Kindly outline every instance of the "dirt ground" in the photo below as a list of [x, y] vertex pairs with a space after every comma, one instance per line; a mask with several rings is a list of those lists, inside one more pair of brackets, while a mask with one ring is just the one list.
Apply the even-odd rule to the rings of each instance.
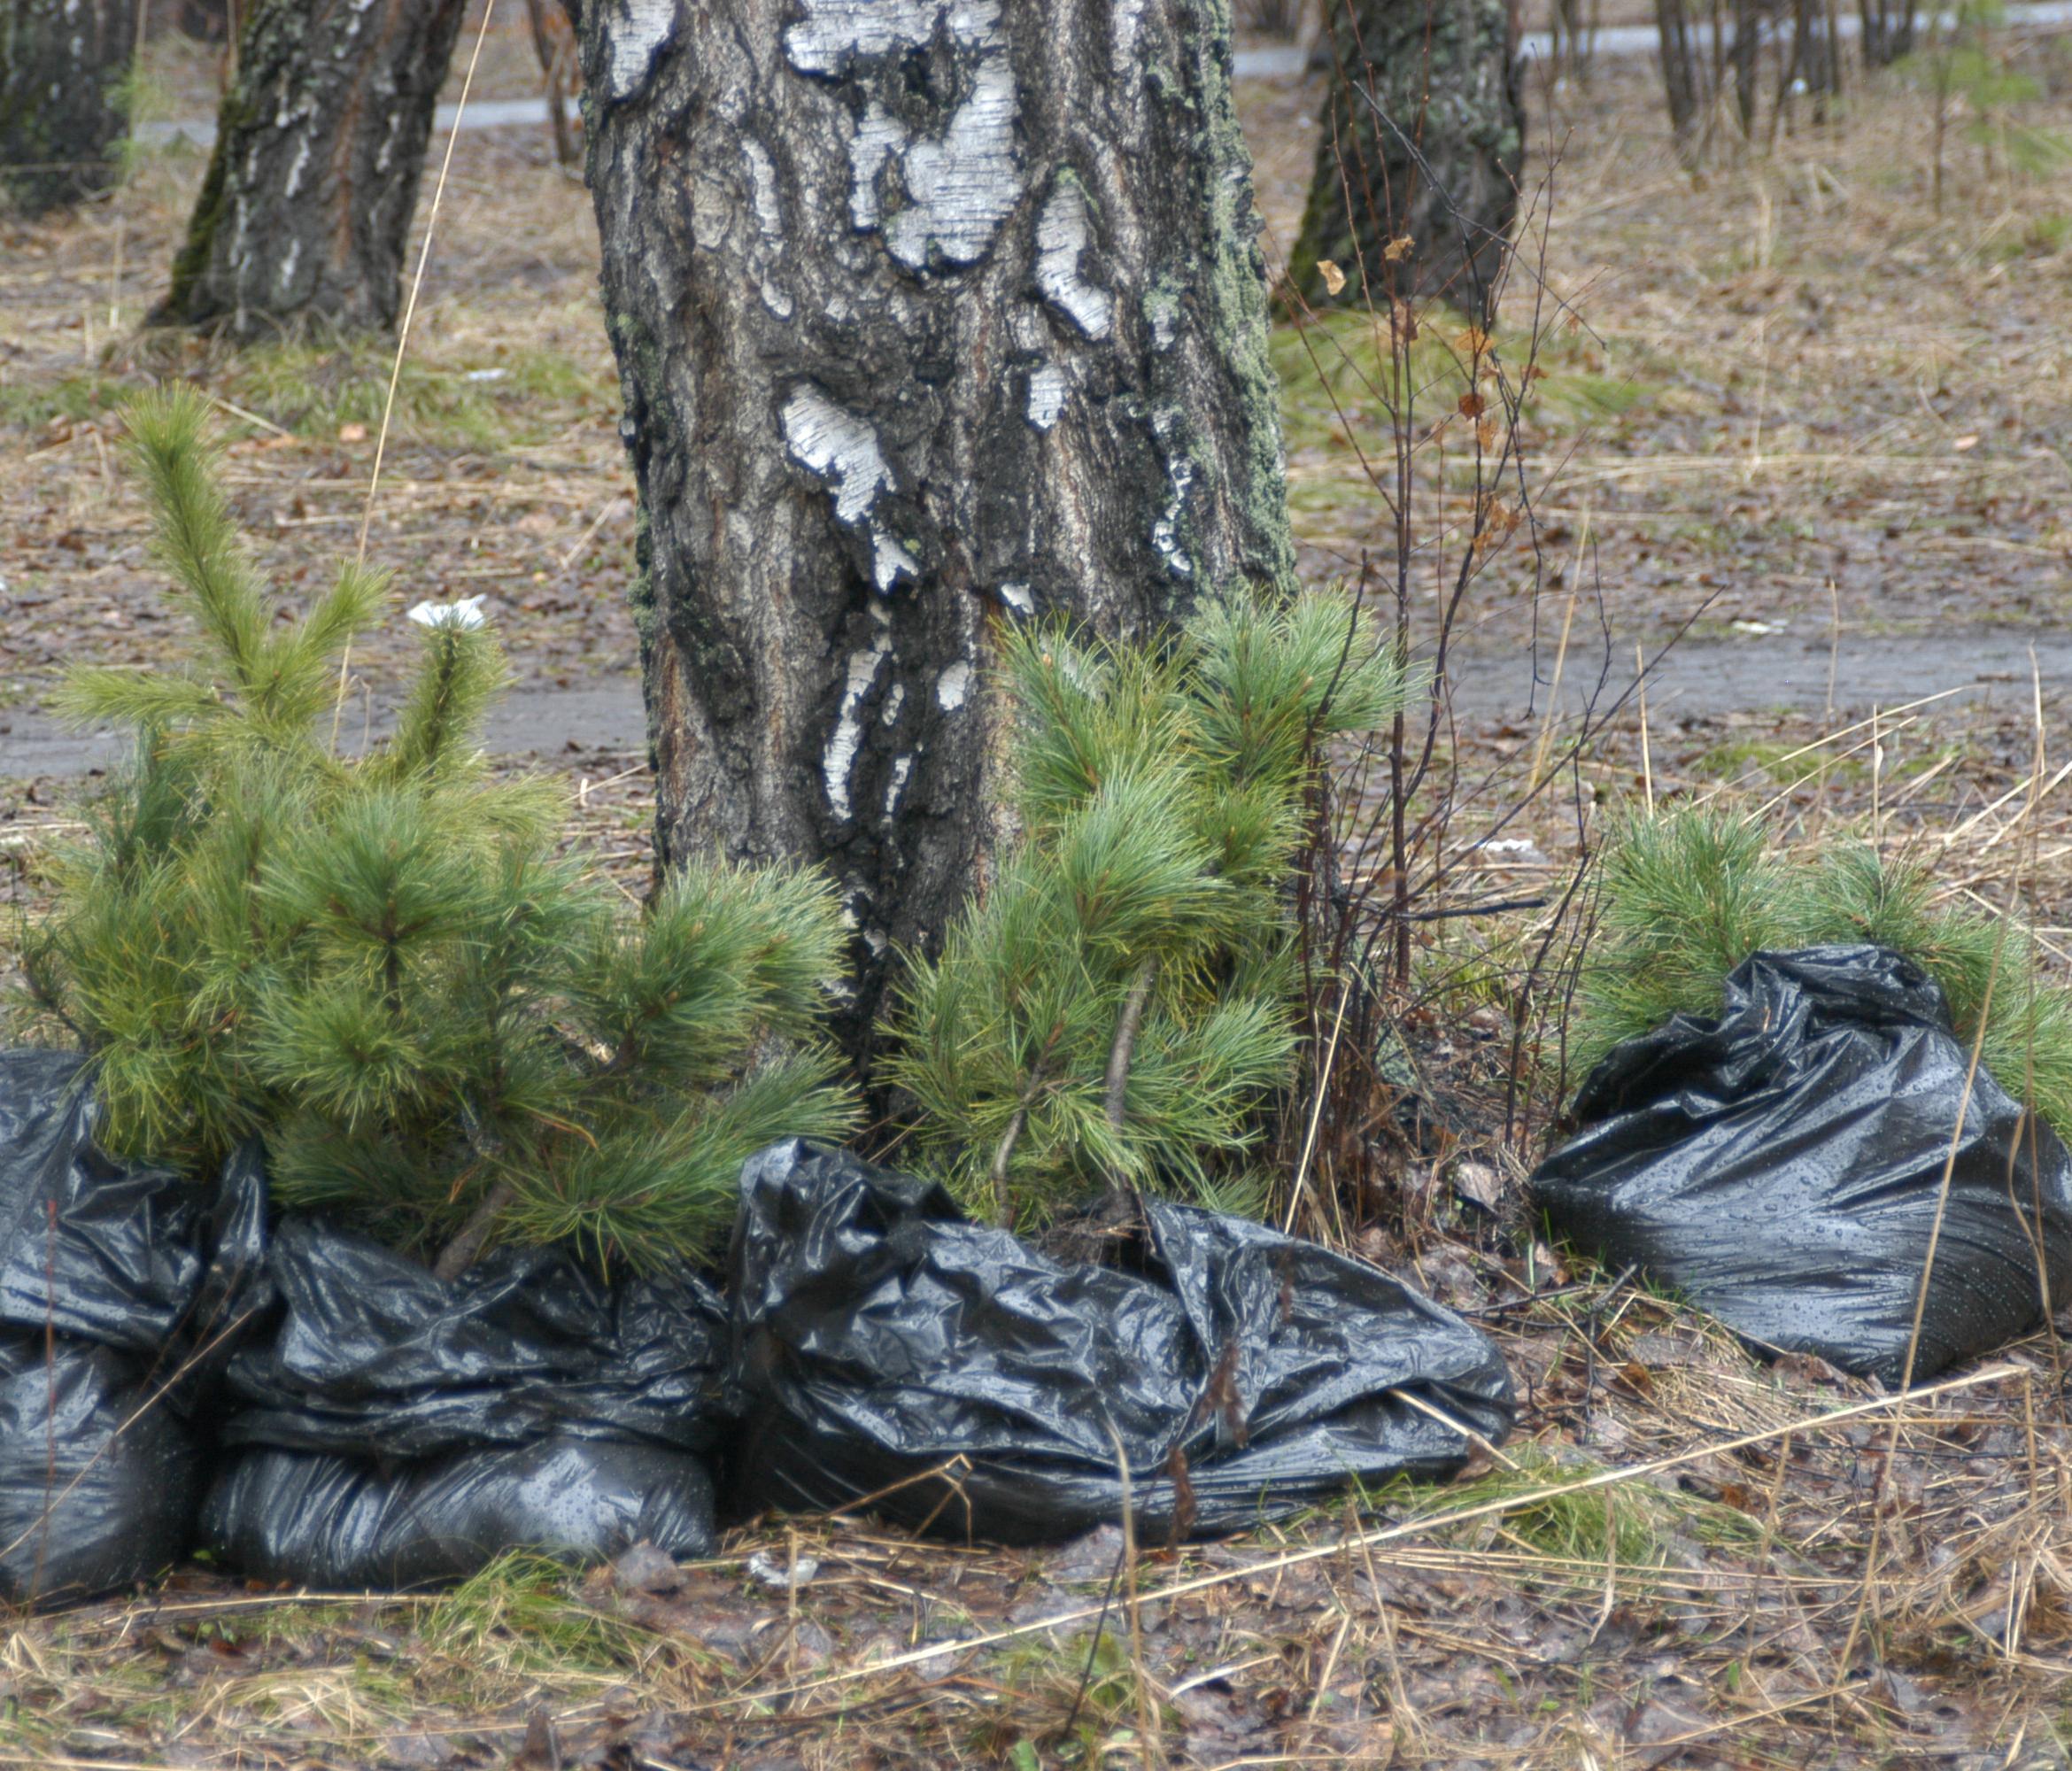
[[[252, 1591], [197, 1566], [145, 1596], [0, 1626], [0, 1765], [261, 1767], [2059, 1767], [2072, 1736], [2072, 1426], [2054, 1331], [1903, 1402], [1805, 1358], [1759, 1364], [1702, 1317], [1540, 1245], [1516, 1203], [1549, 1113], [1507, 1140], [1496, 1102], [1513, 1016], [1551, 1040], [1553, 1009], [1518, 987], [1553, 911], [1426, 924], [1406, 1021], [1416, 1061], [1457, 1109], [1443, 1136], [1389, 1151], [1351, 1242], [1497, 1334], [1525, 1400], [1518, 1437], [1453, 1489], [1396, 1491], [1229, 1543], [1124, 1556], [1114, 1535], [1040, 1554], [915, 1544], [855, 1520], [762, 1520], [699, 1566], [567, 1574], [514, 1561], [458, 1591], [406, 1599]], [[1930, 852], [1949, 895], [2030, 909], [2053, 965], [2072, 942], [2072, 844], [2054, 796], [2072, 656], [2072, 154], [2011, 155], [2020, 131], [2072, 141], [2072, 41], [2035, 39], [2019, 51], [2042, 95], [1950, 128], [1942, 213], [1932, 206], [1928, 96], [1892, 75], [1859, 84], [1823, 125], [1802, 109], [1771, 142], [1680, 169], [1646, 63], [1601, 63], [1587, 87], [1532, 84], [1535, 220], [1497, 333], [1525, 338], [1542, 289], [1577, 316], [1549, 329], [1527, 451], [1542, 550], [1513, 547], [1476, 586], [1453, 663], [1457, 715], [1440, 748], [1457, 811], [1419, 862], [1421, 893], [1557, 898], [1605, 807], [1640, 796], [1734, 794], [1809, 845], [1845, 826]], [[634, 523], [587, 198], [538, 128], [459, 136], [368, 533], [398, 601], [484, 594], [517, 673], [498, 748], [568, 782], [573, 842], [633, 887], [647, 870], [650, 806], [628, 585]], [[115, 197], [69, 219], [0, 232], [0, 897], [34, 916], [43, 856], [114, 752], [58, 727], [46, 701], [69, 663], [161, 663], [177, 644], [118, 441], [120, 401], [163, 374], [197, 379], [220, 403], [238, 515], [291, 604], [357, 542], [381, 420], [390, 347], [279, 344], [235, 354], [143, 329], [203, 166], [178, 148], [146, 152]], [[1390, 541], [1361, 462], [1383, 427], [1356, 373], [1365, 319], [1280, 332], [1295, 522], [1308, 575], [1355, 580]], [[1241, 84], [1271, 258], [1293, 236], [1314, 148], [1314, 86]], [[357, 656], [345, 718], [375, 730], [412, 641], [402, 619]], [[213, 63], [182, 48], [154, 61], [156, 115], [206, 114]], [[530, 97], [536, 81], [514, 7], [484, 50], [478, 94]], [[1646, 656], [1681, 634], [1647, 688], [1597, 727]], [[1495, 1176], [1494, 1213], [1459, 1194], [1468, 1167]], [[1434, 586], [1419, 578], [1412, 621], [1429, 638]]]

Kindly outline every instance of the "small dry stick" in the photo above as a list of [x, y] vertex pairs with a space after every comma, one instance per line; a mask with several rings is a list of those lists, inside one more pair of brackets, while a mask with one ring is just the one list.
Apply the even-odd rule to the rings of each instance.
[[1651, 817], [1655, 809], [1655, 796], [1652, 778], [1646, 688], [1647, 670], [1643, 646], [1636, 642], [1636, 684], [1644, 792], [1647, 811]]
[[1318, 1076], [1304, 1141], [1291, 1188], [1289, 1203], [1282, 1227], [1284, 1234], [1291, 1233], [1307, 1179], [1340, 1037], [1351, 994], [1349, 978], [1340, 979], [1339, 1000], [1323, 1065]]
[[[1903, 1394], [1911, 1387], [1925, 1314], [1926, 1305], [1957, 1159], [1972, 1098], [2006, 940], [2006, 923], [1999, 925], [1979, 1013], [1963, 1089], [1943, 1170], [1915, 1300], [1914, 1310], [1898, 1388]], [[1884, 1458], [1874, 1487], [1871, 1532], [1859, 1596], [1836, 1668], [1837, 1678], [1845, 1677], [1867, 1613], [1882, 1549], [1883, 1493], [1898, 1452], [1899, 1421], [1896, 1415], [1889, 1427]]]
[[1121, 1522], [1125, 1608], [1129, 1624], [1133, 1676], [1139, 1721], [1140, 1754], [1145, 1771], [1155, 1771], [1160, 1757], [1157, 1717], [1145, 1662], [1138, 1576], [1138, 1558], [1131, 1473], [1127, 1452], [1114, 1425], [1104, 1414], [1103, 1422], [1116, 1455], [1121, 1495]]
[[[1144, 1603], [1161, 1604], [1268, 1574], [1279, 1574], [1358, 1548], [1362, 1551], [1604, 1488], [1642, 1481], [1696, 1462], [1941, 1396], [2031, 1373], [2020, 1365], [1997, 1365], [1905, 1393], [1894, 1392], [1635, 1465], [1604, 1470], [1580, 1481], [1528, 1489], [1474, 1506], [1432, 1514], [1364, 1533], [1349, 1543], [1339, 1542], [1287, 1553], [1267, 1563], [1221, 1569], [1171, 1582], [1145, 1596]], [[682, 1714], [700, 1713], [750, 1703], [767, 1703], [886, 1674], [946, 1656], [963, 1654], [1093, 1619], [1106, 1608], [1090, 1605], [969, 1636], [945, 1639], [859, 1667], [842, 1669], [785, 1689], [741, 1691], [688, 1706]]]

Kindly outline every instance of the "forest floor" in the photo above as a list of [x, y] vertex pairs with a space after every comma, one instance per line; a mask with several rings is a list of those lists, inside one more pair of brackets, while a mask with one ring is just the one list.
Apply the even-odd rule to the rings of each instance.
[[[1522, 974], [1552, 912], [1426, 924], [1409, 1022], [1416, 1054], [1457, 1111], [1438, 1145], [1391, 1151], [1351, 1242], [1499, 1336], [1525, 1402], [1517, 1438], [1462, 1485], [1390, 1493], [1225, 1544], [1141, 1551], [1105, 1605], [1123, 1546], [1112, 1535], [1042, 1553], [920, 1545], [854, 1520], [757, 1520], [703, 1566], [570, 1574], [511, 1562], [456, 1592], [402, 1598], [253, 1591], [197, 1567], [147, 1595], [0, 1627], [0, 1766], [738, 1767], [1173, 1766], [2062, 1766], [2072, 1733], [2072, 1424], [2054, 1333], [1901, 1403], [1805, 1358], [1760, 1365], [1702, 1317], [1539, 1245], [1516, 1206], [1547, 1109], [1508, 1140], [1494, 1102]], [[1442, 855], [1450, 893], [1558, 896], [1607, 804], [1715, 793], [1772, 807], [1789, 840], [1814, 845], [1844, 826], [1929, 851], [1947, 893], [2032, 910], [2049, 960], [2072, 938], [2072, 844], [2053, 794], [2072, 653], [2072, 156], [2007, 154], [2010, 140], [2072, 140], [2072, 43], [2044, 40], [2023, 53], [2043, 96], [1952, 127], [1936, 213], [1927, 96], [1890, 78], [1694, 178], [1676, 166], [1648, 66], [1604, 65], [1588, 89], [1532, 89], [1544, 259], [1513, 279], [1497, 336], [1527, 339], [1540, 285], [1581, 316], [1548, 332], [1528, 423], [1540, 548], [1501, 554], [1476, 585], [1458, 641], [1441, 777], [1458, 784]], [[460, 136], [372, 514], [368, 555], [395, 571], [398, 603], [483, 593], [517, 673], [499, 750], [568, 782], [572, 841], [635, 890], [649, 868], [649, 793], [630, 612], [633, 514], [587, 198], [537, 130]], [[120, 443], [120, 402], [159, 375], [196, 380], [221, 407], [236, 508], [291, 607], [357, 542], [382, 414], [389, 347], [283, 343], [235, 353], [142, 329], [201, 173], [198, 156], [151, 151], [114, 198], [62, 222], [0, 232], [0, 896], [35, 916], [47, 855], [114, 749], [57, 728], [45, 702], [67, 663], [160, 664], [178, 646]], [[1386, 448], [1364, 314], [1279, 330], [1295, 518], [1309, 576], [1353, 579], [1394, 545], [1363, 457]], [[1314, 86], [1243, 86], [1271, 258], [1292, 237], [1314, 149]], [[372, 730], [412, 647], [402, 620], [357, 653], [344, 721]], [[183, 52], [158, 70], [163, 116], [208, 109], [208, 60]], [[529, 48], [498, 31], [478, 92], [530, 96]], [[1633, 661], [1680, 635], [1639, 703]], [[1496, 1212], [1460, 1196], [1470, 1170], [1496, 1176]], [[1432, 582], [1409, 586], [1413, 632], [1429, 639]]]

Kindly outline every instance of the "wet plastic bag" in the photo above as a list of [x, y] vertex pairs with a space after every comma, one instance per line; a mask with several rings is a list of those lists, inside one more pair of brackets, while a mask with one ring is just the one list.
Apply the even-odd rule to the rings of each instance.
[[189, 1430], [129, 1355], [69, 1336], [0, 1333], [0, 1597], [11, 1603], [58, 1604], [91, 1597], [164, 1571], [187, 1551], [200, 1485], [200, 1459]]
[[85, 1062], [76, 1052], [0, 1051], [0, 1320], [29, 1330], [52, 1329], [102, 1345], [155, 1355], [166, 1347], [185, 1320], [202, 1282], [204, 1262], [198, 1248], [199, 1201], [172, 1171], [116, 1162], [99, 1149], [93, 1138], [96, 1110]]
[[748, 1418], [732, 1475], [740, 1504], [820, 1510], [857, 1505], [937, 1535], [1026, 1543], [1070, 1538], [1121, 1515], [1125, 1482], [1139, 1529], [1150, 1535], [1219, 1534], [1298, 1509], [1357, 1482], [1457, 1473], [1477, 1435], [1501, 1442], [1514, 1418], [1510, 1380], [1494, 1344], [1475, 1328], [1376, 1270], [1246, 1221], [1150, 1199], [1123, 1269], [1060, 1264], [1001, 1231], [968, 1222], [941, 1189], [792, 1141], [761, 1152], [746, 1165], [730, 1268], [735, 1376]]
[[1573, 1110], [1586, 1129], [1537, 1170], [1531, 1188], [1554, 1229], [1616, 1268], [1635, 1263], [1653, 1281], [1674, 1288], [1761, 1349], [1812, 1352], [1846, 1370], [1896, 1381], [1902, 1374], [1946, 1164], [1951, 1174], [1912, 1373], [1917, 1381], [2019, 1335], [2040, 1321], [2044, 1298], [2072, 1295], [2072, 1164], [2056, 1134], [2021, 1109], [1981, 1066], [1965, 1103], [1970, 1051], [1955, 1038], [1942, 993], [1921, 969], [1890, 950], [1864, 945], [1755, 954], [1731, 974], [1717, 1020], [1676, 1017], [1657, 1032], [1621, 1043], [1587, 1078]]
[[390, 1470], [371, 1458], [281, 1450], [251, 1450], [236, 1460], [209, 1493], [203, 1533], [244, 1574], [327, 1589], [398, 1589], [463, 1579], [515, 1546], [578, 1564], [609, 1560], [642, 1541], [678, 1559], [707, 1555], [714, 1545], [711, 1481], [700, 1458], [651, 1445], [552, 1435], [536, 1441], [411, 1461]]
[[178, 1559], [189, 1543], [200, 1484], [199, 1451], [185, 1419], [200, 1405], [250, 1307], [244, 1271], [257, 1257], [264, 1184], [251, 1157], [234, 1158], [213, 1192], [189, 1187], [169, 1170], [114, 1161], [97, 1146], [89, 1066], [76, 1052], [0, 1051], [0, 1598], [45, 1603], [81, 1598], [128, 1584]]
[[610, 1556], [645, 1536], [672, 1556], [702, 1555], [713, 1543], [711, 1484], [703, 1458], [720, 1436], [724, 1313], [710, 1290], [691, 1276], [635, 1280], [609, 1291], [566, 1255], [545, 1249], [496, 1250], [454, 1282], [365, 1238], [312, 1220], [280, 1225], [267, 1263], [280, 1312], [230, 1363], [226, 1383], [238, 1407], [220, 1429], [226, 1446], [248, 1448], [218, 1479], [205, 1510], [204, 1536], [246, 1574], [320, 1585], [400, 1585], [465, 1575], [505, 1550], [523, 1547], [578, 1561]]

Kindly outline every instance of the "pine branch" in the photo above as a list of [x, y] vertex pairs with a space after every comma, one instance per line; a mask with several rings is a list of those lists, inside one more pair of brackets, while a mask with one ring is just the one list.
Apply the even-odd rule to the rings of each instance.
[[508, 1179], [498, 1179], [439, 1255], [434, 1267], [435, 1277], [445, 1281], [454, 1281], [474, 1264], [487, 1240], [514, 1201], [516, 1190]]
[[1124, 1132], [1125, 1103], [1131, 1059], [1144, 1009], [1157, 968], [1155, 955], [1141, 961], [1119, 1014], [1105, 1075], [1105, 1108], [1109, 1125], [1119, 1139]]

